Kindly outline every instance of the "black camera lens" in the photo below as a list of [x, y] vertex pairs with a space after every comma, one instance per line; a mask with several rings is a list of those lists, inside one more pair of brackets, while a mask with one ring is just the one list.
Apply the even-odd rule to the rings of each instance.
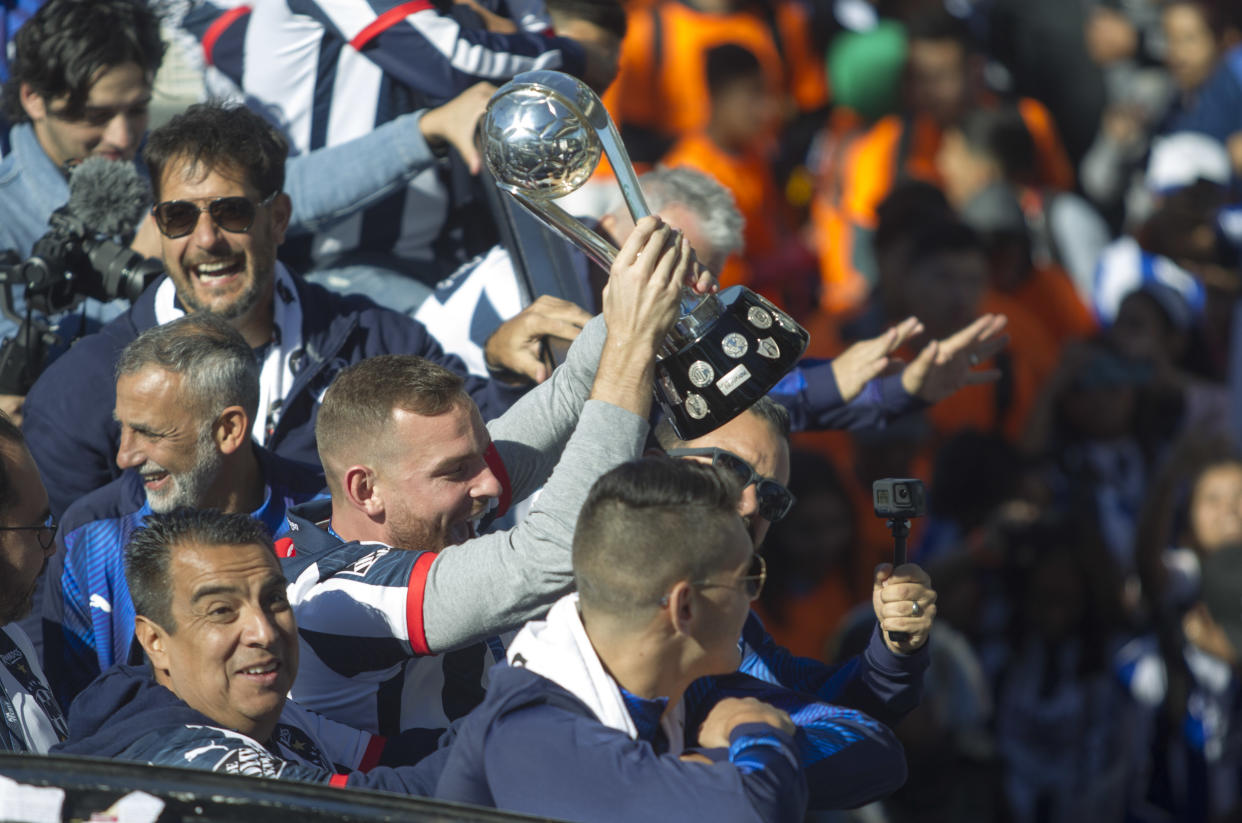
[[907, 485], [903, 484], [895, 484], [894, 489], [894, 496], [897, 503], [902, 504], [908, 504], [911, 499], [910, 491]]

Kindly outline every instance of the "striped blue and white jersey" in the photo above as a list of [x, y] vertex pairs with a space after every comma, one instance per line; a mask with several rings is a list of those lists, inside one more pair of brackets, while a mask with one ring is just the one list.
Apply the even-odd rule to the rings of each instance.
[[451, 722], [465, 715], [482, 701], [487, 685], [487, 673], [493, 664], [504, 660], [504, 643], [497, 637], [438, 655], [429, 646], [423, 626], [424, 593], [436, 553], [393, 548], [380, 543], [344, 542], [327, 528], [332, 505], [326, 500], [308, 504], [289, 514], [291, 533], [276, 544], [289, 583], [288, 596], [298, 623], [301, 650], [299, 673], [291, 697], [340, 722], [387, 737], [425, 729], [428, 747]]
[[[263, 0], [251, 3], [215, 0], [198, 5], [182, 20], [182, 27], [200, 40], [211, 92], [219, 96], [230, 91], [282, 129], [296, 154], [350, 141], [403, 114], [444, 103], [480, 80], [501, 84], [520, 72], [544, 68], [581, 74], [585, 59], [582, 47], [573, 40], [552, 36], [545, 18], [529, 10], [518, 11], [528, 29], [511, 34], [494, 34], [477, 26], [478, 16], [458, 4], [443, 12], [429, 0]], [[451, 204], [437, 168], [416, 176], [405, 190], [392, 194], [315, 236], [307, 249], [282, 248], [282, 255], [305, 252], [317, 263], [352, 252], [391, 253], [401, 259], [430, 263], [434, 257], [431, 248], [445, 222]]]
[[1242, 684], [1233, 666], [1186, 643], [1183, 652], [1184, 673], [1189, 679], [1185, 713], [1172, 728], [1162, 730], [1159, 720], [1169, 691], [1169, 678], [1165, 662], [1155, 636], [1144, 636], [1128, 642], [1118, 653], [1115, 674], [1139, 711], [1133, 718], [1131, 757], [1136, 759], [1132, 769], [1139, 778], [1134, 796], [1178, 820], [1201, 821], [1219, 819], [1242, 802], [1242, 727], [1238, 726], [1242, 710]]
[[[56, 535], [57, 549], [43, 580], [49, 591], [44, 600], [44, 666], [59, 702], [65, 708], [103, 670], [130, 659], [136, 611], [124, 575], [124, 547], [151, 512], [139, 474], [129, 470], [120, 477], [78, 501], [67, 510]], [[291, 506], [312, 499], [323, 491], [323, 478], [319, 468], [288, 461], [255, 446], [265, 478], [265, 499], [253, 515], [276, 537], [287, 532], [286, 510]]]

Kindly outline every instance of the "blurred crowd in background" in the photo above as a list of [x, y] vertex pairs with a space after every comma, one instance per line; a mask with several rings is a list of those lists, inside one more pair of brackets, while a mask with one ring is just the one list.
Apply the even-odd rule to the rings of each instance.
[[871, 511], [871, 482], [887, 476], [923, 478], [929, 490], [929, 516], [914, 523], [912, 557], [930, 571], [941, 605], [925, 702], [898, 730], [907, 748], [912, 779], [885, 807], [893, 820], [1213, 820], [1238, 811], [1242, 799], [1242, 717], [1237, 675], [1242, 643], [1242, 457], [1239, 451], [1239, 326], [1242, 118], [1242, 4], [1228, 0], [800, 2], [796, 0], [631, 0], [619, 76], [605, 97], [636, 162], [695, 166], [729, 187], [746, 219], [744, 249], [722, 274], [778, 300], [810, 329], [812, 354], [829, 357], [914, 313], [936, 340], [989, 311], [1007, 315], [1010, 347], [995, 359], [1003, 376], [877, 430], [797, 434], [790, 486], [799, 503], [765, 543], [771, 578], [760, 605], [769, 631], [797, 653], [832, 660], [857, 651], [850, 615], [869, 614], [870, 570], [893, 555], [890, 531]]

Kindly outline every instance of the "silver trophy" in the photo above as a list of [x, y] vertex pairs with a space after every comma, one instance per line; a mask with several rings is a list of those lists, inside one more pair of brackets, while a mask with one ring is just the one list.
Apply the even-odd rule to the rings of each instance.
[[[579, 188], [591, 177], [603, 153], [608, 157], [629, 210], [635, 221], [651, 214], [622, 141], [599, 97], [581, 81], [561, 72], [542, 70], [520, 74], [492, 95], [483, 123], [484, 156], [498, 186], [517, 200], [540, 221], [572, 242], [597, 264], [608, 270], [619, 249], [569, 215], [554, 200]], [[742, 412], [767, 392], [787, 373], [805, 350], [810, 336], [788, 314], [750, 290], [736, 285], [715, 295], [700, 296], [687, 288], [683, 290], [681, 315], [663, 344], [657, 362], [656, 395], [681, 439], [690, 440], [710, 432]]]

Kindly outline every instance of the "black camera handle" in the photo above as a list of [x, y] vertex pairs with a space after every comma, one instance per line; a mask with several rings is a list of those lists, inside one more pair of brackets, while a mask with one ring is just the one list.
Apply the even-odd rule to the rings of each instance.
[[[911, 529], [910, 519], [900, 518], [891, 518], [887, 520], [887, 525], [894, 539], [894, 558], [893, 562], [894, 570], [907, 562], [907, 542]], [[892, 643], [902, 643], [909, 641], [909, 634], [905, 632], [888, 632], [888, 637]]]

